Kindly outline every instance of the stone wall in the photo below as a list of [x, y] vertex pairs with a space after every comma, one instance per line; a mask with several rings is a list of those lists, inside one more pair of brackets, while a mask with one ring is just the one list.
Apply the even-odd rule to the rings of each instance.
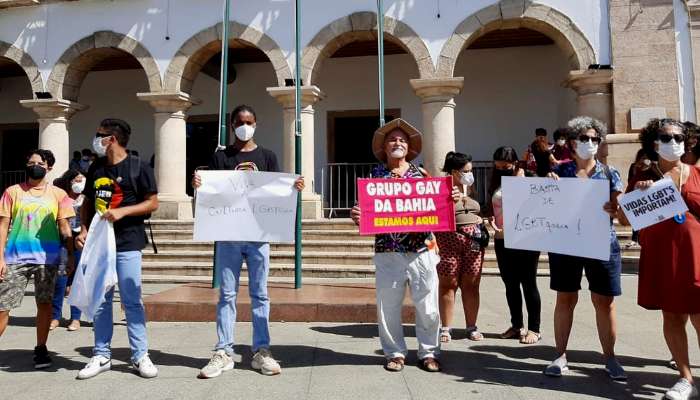
[[612, 42], [612, 58], [615, 69], [613, 82], [614, 104], [614, 133], [632, 133], [630, 110], [634, 108], [665, 107], [667, 116], [674, 118], [680, 118], [680, 108], [674, 21], [673, 0], [610, 0], [610, 23]]

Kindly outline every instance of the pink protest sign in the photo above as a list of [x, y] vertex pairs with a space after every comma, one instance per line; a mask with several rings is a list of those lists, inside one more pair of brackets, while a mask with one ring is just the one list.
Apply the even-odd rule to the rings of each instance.
[[372, 235], [384, 233], [455, 231], [455, 225], [454, 204], [452, 198], [452, 177], [441, 177], [439, 178], [402, 179], [358, 179], [358, 200], [361, 211], [360, 228], [360, 235]]

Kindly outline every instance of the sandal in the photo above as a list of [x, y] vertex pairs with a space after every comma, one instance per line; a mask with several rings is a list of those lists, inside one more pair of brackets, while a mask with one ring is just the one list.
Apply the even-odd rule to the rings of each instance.
[[387, 359], [385, 364], [384, 367], [387, 371], [394, 372], [399, 372], [403, 370], [405, 362], [404, 363], [404, 358], [400, 357], [394, 357], [396, 358]]
[[451, 340], [451, 328], [447, 327], [441, 327], [440, 330], [440, 337], [439, 339], [441, 343], [449, 343]]
[[484, 337], [482, 333], [477, 330], [479, 329], [476, 326], [472, 327], [468, 327], [467, 330], [467, 337], [469, 340], [476, 341], [480, 341], [484, 339]]
[[430, 372], [440, 372], [441, 368], [440, 364], [436, 358], [432, 357], [427, 357], [419, 361], [419, 367], [425, 371]]
[[540, 341], [542, 337], [540, 333], [528, 330], [526, 334], [521, 336], [520, 339], [520, 343], [523, 344], [534, 344]]
[[56, 319], [52, 319], [50, 322], [49, 329], [51, 331], [58, 327], [60, 323], [60, 321]]
[[504, 332], [500, 335], [501, 339], [513, 339], [518, 338], [522, 336], [521, 329], [513, 328], [515, 327], [510, 327]]

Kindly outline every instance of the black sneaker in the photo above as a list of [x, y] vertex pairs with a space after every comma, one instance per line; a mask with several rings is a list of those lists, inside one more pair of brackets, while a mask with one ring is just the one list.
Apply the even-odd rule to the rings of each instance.
[[44, 369], [50, 367], [52, 363], [52, 361], [50, 357], [46, 345], [41, 345], [34, 348], [34, 363], [35, 369]]

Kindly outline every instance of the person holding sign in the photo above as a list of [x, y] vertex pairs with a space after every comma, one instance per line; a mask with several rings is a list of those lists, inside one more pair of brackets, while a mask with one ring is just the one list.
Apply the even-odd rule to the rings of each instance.
[[[504, 239], [503, 202], [501, 183], [502, 178], [510, 176], [523, 177], [530, 172], [518, 167], [518, 157], [516, 151], [511, 147], [498, 147], [494, 154], [494, 169], [489, 190], [492, 211], [493, 215], [489, 221], [495, 232], [494, 242], [498, 268], [506, 289], [506, 298], [511, 317], [511, 326], [499, 336], [503, 339], [513, 339], [518, 338], [521, 344], [534, 344], [540, 341], [541, 303], [540, 295], [537, 285], [537, 271], [540, 253], [536, 251], [506, 248]], [[525, 332], [522, 308], [523, 297], [528, 314], [528, 324]]]
[[606, 127], [602, 122], [590, 117], [576, 117], [567, 123], [576, 137], [574, 144], [574, 161], [557, 166], [549, 176], [553, 178], [604, 179], [609, 180], [610, 194], [609, 201], [605, 203], [604, 208], [610, 215], [610, 259], [605, 261], [554, 253], [549, 253], [550, 275], [550, 287], [557, 292], [557, 296], [554, 317], [554, 326], [556, 349], [559, 356], [544, 371], [545, 375], [558, 377], [568, 370], [566, 351], [573, 323], [574, 310], [578, 299], [578, 292], [581, 288], [582, 273], [585, 270], [591, 293], [591, 300], [595, 309], [598, 334], [605, 359], [605, 369], [612, 380], [626, 380], [626, 374], [615, 356], [614, 349], [616, 338], [616, 329], [614, 297], [621, 295], [621, 255], [620, 248], [611, 219], [617, 216], [620, 208], [616, 200], [624, 188], [618, 171], [596, 159], [597, 152], [606, 135]]
[[478, 341], [483, 339], [483, 335], [479, 332], [476, 324], [479, 307], [479, 289], [485, 249], [488, 244], [489, 237], [484, 232], [483, 219], [479, 216], [480, 206], [477, 201], [468, 196], [474, 181], [471, 156], [456, 152], [449, 152], [444, 160], [443, 172], [452, 176], [453, 182], [460, 182], [456, 187], [460, 193], [460, 198], [455, 206], [456, 232], [435, 232], [440, 251], [440, 261], [436, 267], [439, 278], [439, 303], [441, 322], [440, 341], [447, 344], [451, 339], [450, 325], [452, 321], [456, 290], [461, 289], [463, 305], [467, 328], [467, 337], [471, 340]]
[[[687, 138], [684, 125], [673, 119], [652, 119], [639, 135], [643, 147], [655, 148], [658, 166], [664, 178], [670, 178], [678, 189], [689, 211], [640, 230], [639, 239], [641, 247], [638, 288], [638, 304], [646, 309], [662, 311], [664, 337], [679, 371], [680, 379], [665, 395], [670, 399], [687, 399], [697, 395], [699, 390], [694, 386], [689, 361], [686, 326], [689, 319], [700, 337], [700, 221], [700, 169], [680, 162], [684, 152], [684, 142]], [[648, 190], [655, 181], [641, 179], [635, 185], [635, 189]]]
[[[374, 262], [376, 266], [375, 281], [380, 342], [386, 359], [384, 367], [387, 371], [400, 372], [404, 367], [407, 350], [403, 332], [401, 313], [406, 286], [410, 285], [411, 295], [416, 311], [416, 336], [418, 343], [419, 366], [429, 372], [440, 372], [440, 365], [437, 358], [440, 350], [439, 335], [440, 322], [438, 304], [438, 280], [436, 266], [439, 260], [435, 250], [435, 240], [432, 232], [420, 232], [416, 233], [403, 233], [381, 234], [375, 236], [375, 251]], [[372, 149], [375, 157], [383, 163], [371, 171], [371, 178], [398, 179], [424, 178], [423, 174], [411, 161], [417, 157], [422, 148], [422, 134], [400, 117], [381, 127], [373, 134]], [[351, 217], [359, 226], [362, 215], [360, 207], [356, 205], [351, 211]], [[456, 190], [452, 192], [455, 201], [462, 195]]]
[[[249, 283], [248, 281], [253, 327], [253, 359], [250, 366], [265, 375], [275, 375], [281, 373], [281, 368], [270, 352], [269, 320], [270, 304], [267, 288], [267, 282], [270, 264], [270, 243], [217, 241], [215, 247], [217, 270], [220, 286], [219, 301], [217, 305], [217, 328], [218, 342], [215, 347], [213, 356], [207, 365], [200, 370], [199, 378], [214, 378], [233, 368], [234, 325], [236, 320], [236, 303], [243, 260], [248, 268]], [[279, 172], [276, 155], [271, 151], [256, 144], [253, 138], [257, 123], [255, 111], [247, 105], [238, 105], [231, 114], [231, 124], [235, 134], [234, 144], [216, 152], [207, 167], [211, 170], [229, 170]], [[202, 181], [196, 172], [191, 182], [194, 189], [200, 188]], [[301, 176], [295, 183], [296, 190], [302, 191], [304, 187], [304, 180]]]

